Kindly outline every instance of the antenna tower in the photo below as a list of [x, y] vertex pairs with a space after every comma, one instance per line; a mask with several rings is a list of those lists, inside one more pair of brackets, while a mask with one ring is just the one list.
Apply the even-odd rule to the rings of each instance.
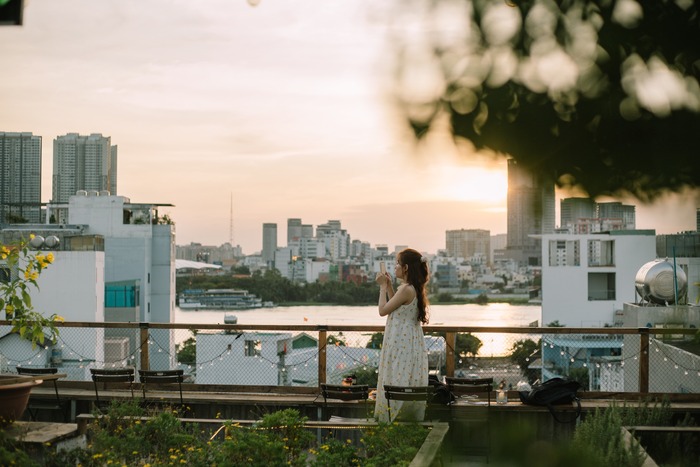
[[229, 236], [229, 243], [232, 247], [234, 246], [233, 239], [234, 226], [233, 221], [233, 196], [231, 192], [230, 199], [230, 215]]

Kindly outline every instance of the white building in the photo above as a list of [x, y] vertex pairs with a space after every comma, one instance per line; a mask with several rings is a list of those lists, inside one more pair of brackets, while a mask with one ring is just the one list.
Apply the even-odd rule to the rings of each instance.
[[[105, 264], [104, 242], [101, 236], [84, 235], [84, 226], [67, 225], [53, 226], [38, 224], [19, 224], [5, 227], [0, 233], [0, 242], [13, 243], [21, 238], [28, 239], [32, 233], [39, 239], [58, 239], [38, 246], [45, 254], [52, 253], [55, 261], [44, 270], [37, 280], [38, 290], [31, 291], [33, 308], [45, 315], [57, 314], [67, 321], [105, 322], [105, 282], [104, 278]], [[18, 365], [57, 366], [72, 379], [85, 379], [88, 362], [104, 362], [104, 329], [77, 329], [63, 328], [55, 346], [46, 340], [46, 349], [32, 349], [30, 343], [8, 335], [0, 341], [0, 354], [10, 367]], [[0, 336], [5, 336], [9, 331], [9, 327], [3, 327], [0, 331]]]
[[287, 378], [285, 367], [286, 353], [292, 349], [292, 333], [247, 333], [229, 334], [224, 333], [214, 334], [199, 333], [196, 340], [197, 344], [196, 357], [196, 383], [201, 384], [273, 385], [292, 385]]
[[622, 230], [605, 233], [583, 235], [567, 234], [556, 234], [542, 235], [542, 322], [546, 324], [555, 321], [565, 326], [578, 327], [595, 327], [613, 323], [615, 311], [622, 309], [624, 303], [635, 301], [635, 276], [640, 267], [656, 257], [655, 234], [653, 230], [626, 231]]
[[[127, 197], [110, 195], [102, 196], [82, 192], [70, 198], [68, 208], [69, 223], [85, 225], [85, 234], [101, 235], [104, 239], [105, 259], [105, 282], [139, 281], [139, 320], [143, 322], [158, 322], [169, 323], [174, 321], [175, 299], [175, 239], [174, 224], [160, 224], [161, 219], [158, 215], [158, 207], [167, 205], [131, 203]], [[165, 369], [173, 365], [168, 356], [174, 354], [173, 330], [153, 330], [150, 335], [155, 349], [159, 347], [167, 352], [152, 352], [150, 356], [151, 369]]]

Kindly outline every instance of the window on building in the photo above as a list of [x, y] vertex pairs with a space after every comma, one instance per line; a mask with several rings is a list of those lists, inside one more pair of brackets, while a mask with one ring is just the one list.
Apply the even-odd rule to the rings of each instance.
[[614, 240], [588, 240], [588, 267], [607, 266], [615, 266], [614, 255]]
[[588, 273], [588, 301], [596, 301], [615, 300], [616, 298], [615, 281], [615, 273]]
[[558, 266], [580, 266], [580, 244], [579, 240], [550, 240], [549, 245], [549, 266], [557, 267]]
[[261, 340], [246, 340], [245, 342], [244, 349], [246, 357], [255, 357], [261, 355]]

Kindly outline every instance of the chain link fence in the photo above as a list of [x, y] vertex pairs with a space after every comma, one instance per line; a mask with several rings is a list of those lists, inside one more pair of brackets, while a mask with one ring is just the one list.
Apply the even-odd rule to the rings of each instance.
[[[58, 341], [34, 348], [0, 324], [0, 371], [13, 372], [17, 366], [55, 367], [71, 381], [90, 381], [90, 368], [147, 367], [154, 370], [182, 368], [186, 375], [186, 382], [207, 385], [317, 387], [322, 383], [340, 384], [346, 377], [358, 384], [376, 385], [383, 335], [382, 326], [313, 326], [197, 325], [90, 323], [63, 323]], [[568, 328], [470, 328], [426, 326], [424, 330], [431, 374], [469, 378], [491, 377], [508, 389], [517, 389], [520, 384], [547, 380], [554, 377], [567, 377], [579, 381], [585, 391], [610, 393], [623, 392], [700, 393], [700, 362], [697, 330], [688, 329]]]

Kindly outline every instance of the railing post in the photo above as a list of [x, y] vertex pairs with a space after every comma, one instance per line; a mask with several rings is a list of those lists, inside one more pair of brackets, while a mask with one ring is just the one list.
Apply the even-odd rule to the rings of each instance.
[[140, 351], [141, 349], [140, 358], [140, 370], [150, 370], [149, 355], [149, 329], [147, 323], [140, 323]]
[[639, 328], [640, 338], [639, 370], [639, 391], [642, 393], [649, 393], [649, 328], [643, 327], [645, 328]]
[[318, 344], [318, 378], [319, 390], [321, 384], [326, 382], [326, 368], [327, 366], [326, 361], [326, 357], [327, 331], [325, 327], [319, 329]]
[[446, 376], [453, 377], [455, 373], [455, 356], [456, 334], [455, 332], [447, 332], [445, 337], [446, 341]]

